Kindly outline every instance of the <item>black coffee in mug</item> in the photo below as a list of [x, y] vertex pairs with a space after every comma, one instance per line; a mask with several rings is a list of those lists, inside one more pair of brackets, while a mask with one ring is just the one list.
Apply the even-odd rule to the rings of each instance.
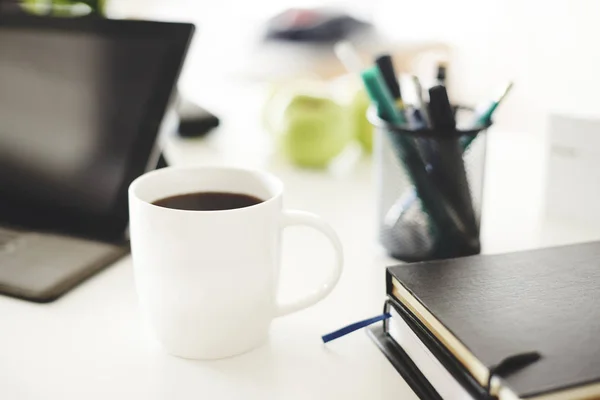
[[253, 196], [239, 193], [217, 192], [197, 192], [167, 197], [155, 201], [151, 204], [167, 208], [183, 210], [198, 211], [212, 211], [236, 209], [247, 207], [261, 203], [263, 200]]

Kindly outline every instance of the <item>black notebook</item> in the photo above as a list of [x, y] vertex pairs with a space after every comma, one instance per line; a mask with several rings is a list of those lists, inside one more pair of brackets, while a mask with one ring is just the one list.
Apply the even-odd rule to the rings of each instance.
[[[388, 269], [388, 294], [399, 303], [398, 309], [413, 318], [412, 328], [427, 332], [438, 349], [434, 354], [450, 354], [455, 365], [459, 365], [482, 387], [499, 394], [504, 390], [521, 398], [558, 400], [567, 399], [588, 399], [600, 397], [600, 242], [499, 255], [466, 257], [457, 259], [402, 265]], [[508, 359], [519, 356], [530, 357], [528, 361], [497, 374], [489, 372]], [[446, 367], [452, 369], [452, 362], [443, 360]], [[492, 375], [501, 379], [489, 379]], [[537, 353], [540, 358], [532, 357]]]
[[392, 365], [402, 376], [405, 381], [413, 390], [418, 397], [422, 400], [444, 400], [442, 398], [413, 361], [400, 345], [392, 339], [382, 326], [375, 325], [367, 329], [368, 333], [379, 348], [388, 359]]

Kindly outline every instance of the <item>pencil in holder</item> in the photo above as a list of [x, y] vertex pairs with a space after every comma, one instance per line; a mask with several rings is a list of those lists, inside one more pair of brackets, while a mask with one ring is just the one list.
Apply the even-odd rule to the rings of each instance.
[[[375, 127], [375, 147], [374, 151], [377, 194], [379, 242], [392, 257], [409, 262], [458, 257], [479, 254], [481, 249], [480, 232], [486, 145], [485, 131], [491, 124], [464, 130], [458, 129], [443, 131], [426, 128], [416, 129], [409, 124], [402, 126], [393, 125], [379, 118], [374, 111], [370, 110], [368, 118]], [[409, 166], [398, 156], [401, 143], [409, 143], [416, 151]], [[462, 108], [458, 113], [461, 119], [472, 119], [472, 111]], [[422, 172], [415, 175], [415, 170]]]

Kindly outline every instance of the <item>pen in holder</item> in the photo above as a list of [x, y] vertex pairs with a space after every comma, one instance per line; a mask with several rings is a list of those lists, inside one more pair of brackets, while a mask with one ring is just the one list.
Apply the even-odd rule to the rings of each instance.
[[[485, 131], [492, 123], [470, 129], [437, 130], [430, 128], [416, 128], [410, 124], [400, 125], [391, 124], [378, 117], [373, 108], [367, 117], [375, 127], [375, 169], [377, 185], [379, 240], [388, 253], [395, 258], [410, 262], [472, 255], [480, 253], [480, 223], [486, 148]], [[425, 169], [425, 173], [416, 175], [406, 170], [406, 163], [399, 160], [397, 149], [399, 137], [414, 144], [418, 154], [415, 164]], [[473, 111], [461, 107], [457, 116], [461, 119], [473, 120]]]

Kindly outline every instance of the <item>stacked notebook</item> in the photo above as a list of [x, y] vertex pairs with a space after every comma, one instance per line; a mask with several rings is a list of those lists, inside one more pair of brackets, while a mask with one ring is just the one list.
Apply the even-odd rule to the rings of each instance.
[[488, 399], [583, 400], [600, 398], [600, 242], [500, 255], [479, 256], [404, 265], [387, 268], [387, 300], [385, 308], [393, 317], [370, 329], [371, 336], [390, 361], [421, 399]]

